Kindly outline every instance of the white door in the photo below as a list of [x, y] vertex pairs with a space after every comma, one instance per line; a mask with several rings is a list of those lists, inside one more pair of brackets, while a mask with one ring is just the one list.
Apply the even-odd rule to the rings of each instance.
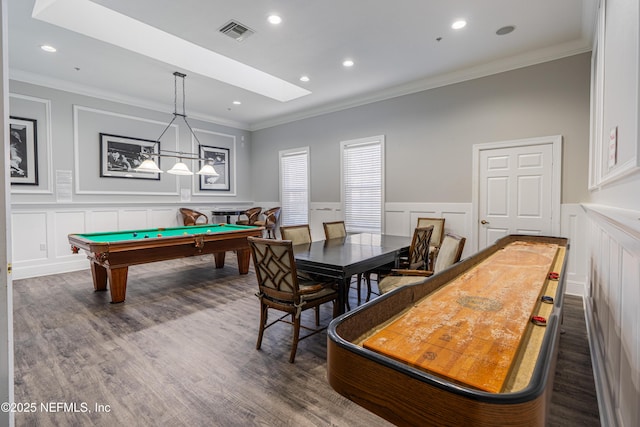
[[478, 145], [474, 147], [474, 160], [477, 164], [477, 204], [473, 204], [477, 212], [478, 250], [490, 245], [498, 239], [509, 234], [546, 235], [555, 235], [559, 234], [560, 178], [561, 137], [551, 137]]

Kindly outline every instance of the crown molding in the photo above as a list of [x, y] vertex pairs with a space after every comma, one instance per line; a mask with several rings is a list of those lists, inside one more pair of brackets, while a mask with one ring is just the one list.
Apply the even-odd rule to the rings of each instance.
[[478, 65], [464, 69], [429, 77], [359, 97], [346, 99], [338, 102], [327, 104], [323, 106], [298, 112], [251, 124], [249, 130], [255, 131], [343, 110], [398, 97], [467, 81], [560, 59], [591, 51], [591, 40], [583, 39], [582, 40], [558, 45], [515, 56], [500, 60]]

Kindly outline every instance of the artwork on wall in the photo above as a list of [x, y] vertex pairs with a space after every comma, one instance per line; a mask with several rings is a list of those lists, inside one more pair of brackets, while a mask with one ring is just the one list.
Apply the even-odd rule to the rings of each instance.
[[[200, 158], [207, 159], [206, 161], [211, 162], [215, 170], [220, 175], [216, 176], [200, 176], [200, 190], [225, 191], [230, 191], [230, 173], [229, 169], [230, 161], [230, 150], [226, 148], [215, 147], [203, 145], [200, 145], [199, 152]], [[205, 161], [201, 160], [200, 163], [200, 167], [204, 166]]]
[[10, 156], [11, 184], [34, 185], [38, 185], [37, 140], [37, 121], [34, 119], [16, 117], [10, 116]]
[[100, 177], [107, 177], [141, 179], [160, 180], [160, 174], [139, 172], [135, 170], [145, 159], [151, 155], [159, 166], [160, 162], [159, 153], [159, 141], [127, 137], [103, 133], [100, 133]]

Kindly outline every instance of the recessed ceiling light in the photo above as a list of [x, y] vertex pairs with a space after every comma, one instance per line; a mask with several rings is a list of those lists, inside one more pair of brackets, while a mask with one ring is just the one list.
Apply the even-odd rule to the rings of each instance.
[[299, 80], [303, 82], [309, 82], [310, 80], [310, 78], [308, 76], [304, 75], [302, 76], [301, 76]]
[[52, 53], [57, 51], [58, 50], [54, 47], [49, 45], [41, 45], [40, 48], [44, 51], [48, 52], [52, 52]]
[[277, 15], [270, 15], [268, 18], [268, 22], [275, 25], [280, 24], [282, 21], [281, 17]]
[[232, 104], [236, 105], [240, 105], [242, 104], [241, 101], [236, 101], [238, 100], [232, 102], [234, 103]]
[[465, 27], [467, 23], [465, 20], [458, 20], [454, 22], [451, 27], [453, 29], [460, 29]]
[[505, 35], [510, 33], [514, 31], [516, 26], [510, 25], [499, 28], [496, 32], [497, 35]]
[[348, 68], [353, 66], [354, 65], [354, 61], [349, 59], [345, 60], [344, 60], [342, 64], [343, 66]]

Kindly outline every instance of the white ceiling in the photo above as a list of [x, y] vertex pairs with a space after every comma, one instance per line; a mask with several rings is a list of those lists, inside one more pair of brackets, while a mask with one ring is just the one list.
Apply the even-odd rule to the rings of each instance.
[[[311, 1], [261, 0], [91, 0], [96, 4], [128, 16], [193, 44], [242, 63], [312, 93], [284, 102], [198, 74], [193, 60], [173, 65], [32, 17], [35, 0], [8, 0], [10, 78], [128, 103], [171, 113], [174, 108], [174, 70], [186, 73], [186, 115], [246, 129], [258, 129], [300, 118], [563, 57], [591, 50], [597, 0], [333, 0]], [[233, 18], [256, 32], [242, 43], [218, 32], [219, 28]], [[451, 22], [462, 17], [469, 23], [463, 30], [451, 30]], [[284, 20], [278, 27], [269, 24], [266, 17], [275, 12]], [[498, 36], [495, 32], [506, 24], [517, 27], [510, 35]], [[55, 53], [45, 53], [38, 47], [49, 43], [59, 50]], [[346, 70], [341, 63], [346, 58], [354, 59], [355, 66]], [[50, 2], [85, 2], [89, 0], [46, 0]], [[311, 78], [307, 84], [298, 80], [303, 74]], [[148, 45], [158, 47], [151, 40]]]

